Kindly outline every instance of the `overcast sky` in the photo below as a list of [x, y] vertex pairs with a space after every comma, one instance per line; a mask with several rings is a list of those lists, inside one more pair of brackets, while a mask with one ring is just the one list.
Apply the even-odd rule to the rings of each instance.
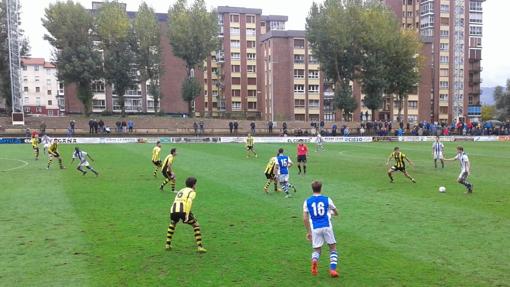
[[[510, 41], [507, 30], [510, 25], [510, 18], [507, 13], [510, 9], [510, 0], [487, 0], [483, 5], [484, 13], [483, 58], [482, 62], [483, 70], [482, 75], [483, 81], [482, 86], [504, 85], [510, 76]], [[218, 6], [232, 6], [254, 8], [259, 8], [263, 10], [263, 14], [287, 15], [289, 19], [286, 29], [304, 29], [306, 17], [313, 0], [206, 0], [207, 5], [212, 8]], [[44, 15], [44, 9], [51, 3], [57, 2], [57, 0], [20, 0], [22, 7], [22, 27], [29, 38], [32, 49], [32, 56], [50, 58], [51, 49], [47, 42], [43, 40], [43, 36], [46, 31], [41, 23], [41, 19]], [[160, 13], [166, 13], [169, 7], [176, 0], [146, 0], [147, 3]], [[120, 0], [128, 5], [128, 10], [137, 11], [140, 4], [144, 0]], [[86, 8], [91, 8], [91, 0], [74, 0], [80, 3]], [[321, 0], [315, 2], [323, 2]]]

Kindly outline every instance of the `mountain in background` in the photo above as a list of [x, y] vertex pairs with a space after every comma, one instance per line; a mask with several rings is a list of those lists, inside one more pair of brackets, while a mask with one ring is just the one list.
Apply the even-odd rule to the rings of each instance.
[[480, 101], [482, 105], [491, 105], [495, 104], [495, 102], [493, 96], [495, 88], [496, 87], [481, 87], [481, 92]]

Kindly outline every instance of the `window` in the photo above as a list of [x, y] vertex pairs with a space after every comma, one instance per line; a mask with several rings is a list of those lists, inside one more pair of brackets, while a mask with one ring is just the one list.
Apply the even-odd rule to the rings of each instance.
[[23, 78], [23, 82], [28, 82], [28, 78], [26, 76]]
[[285, 22], [281, 21], [270, 21], [270, 30], [285, 30]]
[[308, 103], [309, 108], [319, 108], [320, 106], [320, 101], [318, 100], [309, 100]]
[[230, 17], [230, 22], [237, 23], [239, 23], [239, 15], [237, 14], [231, 14]]
[[314, 55], [309, 55], [309, 64], [319, 64], [319, 63], [318, 59], [313, 56]]
[[440, 101], [448, 101], [448, 94], [440, 94]]
[[449, 13], [449, 5], [447, 4], [441, 4], [440, 9], [442, 14], [443, 13]]
[[36, 93], [39, 93], [40, 91], [40, 87], [36, 87], [35, 91], [36, 89]]
[[239, 73], [240, 71], [240, 65], [232, 65], [231, 68], [233, 73]]
[[482, 22], [483, 17], [482, 19], [483, 14], [481, 13], [475, 13], [471, 12], [469, 15], [469, 22], [472, 23], [478, 24], [482, 24], [483, 20]]
[[257, 83], [257, 79], [255, 78], [248, 78], [248, 85], [256, 85]]
[[470, 1], [469, 6], [470, 11], [482, 11], [482, 2], [472, 1]]
[[449, 70], [447, 69], [440, 69], [440, 77], [448, 77], [449, 75]]
[[22, 66], [23, 71], [27, 71], [27, 66], [22, 65], [24, 66]]
[[42, 111], [42, 107], [36, 107], [36, 113], [41, 113]]
[[255, 19], [256, 19], [254, 15], [246, 15], [246, 23], [255, 23]]
[[[105, 101], [106, 100], [97, 100], [93, 99], [92, 104], [93, 109], [104, 110], [106, 108]], [[154, 104], [155, 103], [152, 103], [152, 108]]]
[[256, 71], [256, 66], [254, 65], [247, 65], [247, 72], [251, 73], [255, 73]]
[[294, 63], [297, 64], [303, 64], [304, 62], [304, 55], [294, 55]]
[[449, 44], [447, 43], [440, 43], [440, 50], [443, 51], [448, 51], [449, 49]]
[[26, 105], [29, 103], [29, 97], [24, 97], [23, 103]]
[[253, 109], [257, 109], [257, 103], [255, 102], [248, 102], [248, 109], [255, 110]]
[[308, 91], [311, 93], [318, 93], [319, 91], [319, 85], [308, 85]]
[[240, 48], [240, 41], [238, 40], [231, 40], [230, 44], [231, 48]]
[[297, 49], [304, 49], [305, 47], [305, 40], [303, 39], [294, 39], [294, 48]]
[[471, 36], [481, 36], [482, 34], [482, 27], [480, 26], [470, 26], [469, 28], [469, 32]]
[[440, 20], [440, 24], [443, 25], [449, 25], [449, 18], [445, 17], [441, 17]]
[[36, 105], [39, 106], [41, 105], [41, 101], [40, 97], [36, 97]]
[[304, 78], [304, 70], [302, 69], [294, 69], [294, 78]]
[[294, 107], [297, 108], [304, 108], [305, 106], [305, 100], [303, 100], [298, 99], [294, 100], [295, 102]]
[[304, 85], [300, 84], [298, 85], [294, 85], [294, 92], [297, 93], [304, 93]]
[[230, 96], [235, 97], [240, 97], [241, 95], [241, 91], [238, 89], [233, 89], [232, 91], [232, 95]]
[[256, 41], [247, 41], [247, 48], [256, 48]]
[[237, 28], [233, 27], [231, 28], [230, 29], [230, 34], [233, 35], [240, 35], [240, 28]]
[[48, 116], [53, 116], [53, 110], [48, 110], [47, 113], [48, 111]]
[[443, 64], [447, 64], [449, 63], [449, 59], [448, 56], [440, 56], [440, 63]]
[[249, 36], [256, 36], [256, 29], [251, 28], [247, 28], [246, 31], [246, 35]]
[[29, 88], [28, 87], [24, 87], [24, 92], [27, 93], [29, 92]]
[[319, 71], [317, 70], [309, 70], [308, 73], [308, 77], [312, 79], [318, 79], [319, 77]]
[[241, 102], [232, 102], [232, 110], [240, 110], [241, 108]]
[[234, 60], [239, 60], [240, 58], [240, 53], [231, 53], [231, 59]]
[[35, 82], [39, 82], [39, 76], [35, 76]]
[[247, 59], [250, 60], [256, 60], [256, 54], [254, 53], [247, 53]]
[[105, 91], [105, 87], [104, 82], [100, 81], [96, 81], [92, 83], [92, 87], [91, 88], [92, 92], [99, 93], [104, 93]]
[[449, 34], [449, 31], [447, 30], [440, 30], [440, 37], [443, 38], [448, 38]]
[[52, 106], [52, 100], [48, 100], [48, 106]]
[[52, 90], [47, 90], [47, 95], [52, 95]]
[[257, 95], [257, 91], [255, 90], [248, 90], [248, 97], [256, 97]]
[[34, 71], [39, 71], [39, 65], [35, 65], [34, 67]]
[[305, 115], [303, 114], [295, 114], [294, 118], [295, 118], [296, 121], [305, 121]]
[[232, 79], [232, 84], [235, 85], [240, 85], [240, 79], [239, 77], [235, 77], [233, 78]]
[[448, 88], [449, 86], [449, 82], [447, 81], [440, 81], [440, 88]]
[[418, 104], [418, 102], [416, 101], [408, 101], [408, 108], [412, 109], [416, 109]]
[[440, 112], [440, 114], [448, 114], [448, 107], [443, 107], [445, 106], [439, 108]]

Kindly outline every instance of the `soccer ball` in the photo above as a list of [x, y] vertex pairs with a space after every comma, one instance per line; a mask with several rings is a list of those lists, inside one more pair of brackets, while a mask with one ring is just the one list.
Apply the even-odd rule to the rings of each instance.
[[443, 193], [446, 192], [446, 188], [444, 186], [440, 186], [442, 187], [439, 187], [439, 192]]

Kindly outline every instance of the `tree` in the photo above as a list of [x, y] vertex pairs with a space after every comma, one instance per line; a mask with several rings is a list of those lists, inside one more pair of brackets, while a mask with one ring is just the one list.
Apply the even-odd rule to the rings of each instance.
[[317, 57], [326, 76], [335, 82], [335, 104], [337, 108], [344, 110], [344, 114], [348, 114], [356, 108], [357, 104], [354, 100], [347, 100], [352, 97], [352, 89], [351, 84], [357, 77], [357, 73], [361, 65], [363, 54], [361, 51], [361, 27], [360, 23], [361, 13], [366, 4], [362, 1], [350, 0], [345, 1], [331, 0], [325, 0], [323, 4], [313, 4], [306, 20], [306, 33], [315, 57]]
[[198, 80], [197, 79], [192, 77], [188, 77], [183, 81], [181, 92], [183, 100], [187, 102], [188, 104], [188, 109], [191, 116], [192, 109], [191, 104], [194, 99], [202, 92], [202, 83]]
[[[196, 81], [190, 79], [194, 77], [192, 71], [200, 68], [204, 61], [217, 46], [218, 25], [216, 13], [207, 11], [204, 0], [195, 0], [193, 4], [187, 8], [187, 0], [178, 0], [170, 9], [168, 13], [168, 23], [169, 27], [168, 34], [174, 55], [180, 58], [185, 62], [188, 78], [183, 84], [183, 88], [191, 88]], [[183, 99], [188, 102], [188, 111], [190, 116], [192, 116], [192, 102], [201, 93], [190, 94], [182, 90]], [[194, 88], [188, 91], [197, 91]]]
[[132, 71], [136, 61], [134, 60], [135, 56], [132, 49], [130, 41], [130, 24], [129, 19], [122, 5], [117, 2], [105, 2], [101, 7], [99, 14], [95, 20], [96, 33], [101, 41], [101, 46], [103, 50], [104, 60], [104, 77], [107, 83], [113, 86], [113, 91], [117, 96], [122, 116], [125, 116], [125, 101], [124, 96], [129, 87], [133, 85], [136, 74]]
[[397, 115], [399, 122], [402, 122], [402, 109], [403, 105], [407, 100], [409, 94], [416, 89], [420, 79], [420, 67], [423, 62], [423, 58], [419, 54], [421, 47], [421, 43], [416, 32], [409, 30], [401, 30], [400, 32], [395, 34], [387, 59], [387, 65], [389, 68], [386, 75], [389, 84], [386, 93], [395, 95], [395, 100], [398, 104], [398, 113]]
[[54, 4], [50, 4], [45, 10], [45, 18], [42, 19], [43, 25], [49, 33], [43, 36], [54, 48], [54, 61], [57, 67], [59, 80], [63, 81], [65, 85], [73, 83], [77, 84], [77, 97], [83, 103], [85, 114], [89, 115], [91, 111], [91, 106], [93, 95], [91, 91], [91, 83], [101, 77], [101, 56], [93, 45], [91, 30], [93, 32], [93, 19], [89, 12], [82, 6], [69, 0], [66, 2], [58, 2]]
[[495, 107], [491, 105], [483, 105], [481, 109], [481, 119], [482, 121], [486, 121], [494, 119], [496, 113]]
[[506, 90], [501, 86], [497, 86], [495, 90], [493, 95], [495, 102], [495, 106], [496, 112], [498, 119], [503, 121], [507, 120], [510, 116], [510, 79], [508, 79], [506, 85]]
[[[147, 81], [149, 81], [149, 88], [147, 92], [148, 94], [152, 95], [154, 102], [154, 110], [157, 114], [160, 97], [160, 77], [163, 71], [160, 64], [161, 58], [160, 35], [160, 28], [153, 10], [144, 1], [140, 6], [136, 17], [133, 24], [135, 39], [133, 46], [136, 54], [138, 69], [140, 72], [142, 86], [146, 86]], [[145, 98], [143, 102], [147, 102]]]
[[360, 81], [365, 97], [363, 101], [366, 107], [371, 110], [372, 119], [374, 119], [375, 110], [380, 109], [383, 103], [384, 92], [388, 87], [389, 83], [387, 77], [390, 63], [388, 63], [387, 58], [393, 44], [394, 35], [399, 32], [399, 26], [393, 13], [385, 7], [381, 5], [373, 5], [368, 9], [364, 10], [361, 15], [363, 32], [360, 36], [364, 54], [362, 58], [361, 66]]

